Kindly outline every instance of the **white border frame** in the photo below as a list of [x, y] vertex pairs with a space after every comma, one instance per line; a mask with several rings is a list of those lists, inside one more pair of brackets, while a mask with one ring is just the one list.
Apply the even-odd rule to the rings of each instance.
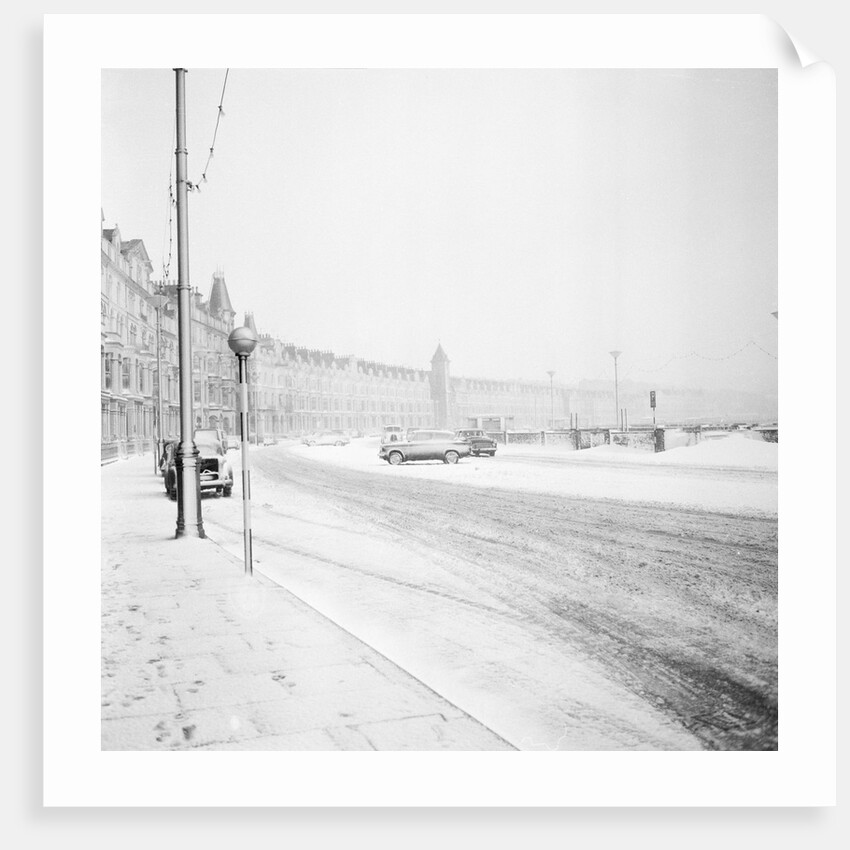
[[[100, 221], [100, 73], [104, 67], [370, 67], [425, 68], [694, 67], [779, 68], [780, 166], [780, 524], [780, 750], [772, 753], [282, 753], [218, 752], [200, 756], [100, 752], [100, 577], [99, 469], [94, 461], [83, 477], [82, 516], [68, 509], [70, 495], [44, 484], [44, 801], [46, 805], [149, 806], [715, 806], [832, 805], [835, 793], [835, 468], [829, 463], [814, 469], [802, 451], [809, 426], [798, 393], [818, 398], [826, 420], [835, 419], [835, 82], [831, 68], [819, 63], [803, 71], [788, 38], [776, 24], [760, 16], [412, 15], [48, 15], [45, 19], [44, 324], [45, 422], [62, 421], [79, 406], [79, 388], [54, 367], [72, 355], [81, 373], [97, 375], [98, 311], [80, 295], [79, 280], [94, 276], [94, 228]], [[44, 471], [63, 467], [67, 445], [85, 446], [101, 427], [95, 404], [74, 417], [66, 441], [45, 444]]]

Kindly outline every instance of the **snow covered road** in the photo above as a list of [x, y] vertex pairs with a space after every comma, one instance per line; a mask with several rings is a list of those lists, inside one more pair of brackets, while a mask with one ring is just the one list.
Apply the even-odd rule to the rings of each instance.
[[[611, 452], [562, 453], [518, 449], [454, 465], [428, 464], [391, 467], [376, 459], [377, 446], [358, 441], [345, 448], [273, 447], [252, 451], [256, 567], [293, 591], [519, 747], [527, 749], [768, 749], [777, 747], [777, 581], [776, 446], [745, 446], [750, 462], [729, 462], [730, 449], [691, 453], [689, 463]], [[204, 499], [204, 515], [209, 535], [239, 552], [239, 500]]]
[[378, 443], [374, 440], [355, 440], [347, 447], [290, 445], [288, 450], [296, 455], [336, 466], [393, 479], [400, 477], [444, 481], [471, 486], [527, 492], [541, 492], [586, 498], [611, 499], [670, 504], [733, 512], [775, 514], [777, 509], [777, 468], [778, 446], [736, 435], [723, 440], [707, 441], [697, 446], [678, 448], [659, 454], [616, 446], [603, 446], [577, 452], [567, 448], [512, 445], [499, 447], [495, 458], [466, 458], [448, 473], [440, 461], [392, 467], [377, 457]]

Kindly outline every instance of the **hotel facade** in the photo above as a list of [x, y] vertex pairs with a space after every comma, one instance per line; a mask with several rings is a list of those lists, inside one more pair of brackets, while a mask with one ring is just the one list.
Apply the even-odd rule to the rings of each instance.
[[[439, 345], [428, 369], [396, 365], [300, 346], [258, 331], [253, 313], [245, 313], [244, 323], [254, 330], [259, 342], [249, 361], [249, 395], [251, 436], [259, 441], [299, 436], [321, 429], [341, 429], [366, 434], [380, 431], [384, 426], [453, 428], [477, 424], [490, 428], [550, 428], [552, 417], [561, 426], [569, 416], [570, 389], [545, 382], [500, 381], [452, 376], [448, 357]], [[158, 399], [157, 342], [162, 370], [162, 439], [179, 438], [179, 360], [176, 282], [153, 279], [153, 266], [141, 239], [123, 240], [118, 226], [101, 230], [101, 430], [102, 460], [151, 450], [157, 434]], [[208, 298], [195, 288], [191, 295], [193, 410], [195, 427], [215, 427], [234, 434], [238, 428], [237, 362], [226, 343], [236, 318], [223, 273], [214, 273]], [[158, 312], [152, 305], [155, 295], [165, 295], [169, 300]]]
[[[246, 312], [243, 322], [254, 330], [259, 342], [248, 363], [251, 438], [263, 443], [332, 428], [365, 434], [378, 432], [387, 425], [440, 428], [479, 427], [492, 431], [614, 427], [617, 420], [612, 381], [583, 381], [569, 387], [550, 380], [529, 381], [453, 376], [448, 355], [438, 343], [428, 369], [389, 364], [297, 345], [258, 331], [254, 315]], [[117, 226], [101, 231], [101, 455], [103, 461], [151, 450], [157, 436], [158, 394], [162, 387], [162, 439], [179, 439], [180, 419], [176, 282], [152, 279], [153, 267], [142, 239], [124, 240]], [[236, 359], [226, 342], [237, 321], [223, 274], [213, 273], [207, 299], [197, 288], [191, 294], [193, 413], [195, 427], [215, 427], [233, 435], [238, 432], [238, 396]], [[665, 418], [680, 421], [718, 413], [715, 402], [698, 392], [659, 388], [659, 404], [666, 404]], [[622, 382], [619, 388], [621, 407], [631, 411], [634, 425], [652, 423], [646, 386]], [[153, 307], [155, 295], [166, 295], [166, 304], [158, 311]], [[158, 380], [157, 347], [163, 378]]]

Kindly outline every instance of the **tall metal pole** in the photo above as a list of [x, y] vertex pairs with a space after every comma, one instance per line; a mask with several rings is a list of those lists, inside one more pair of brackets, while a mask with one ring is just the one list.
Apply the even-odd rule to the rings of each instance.
[[622, 352], [620, 351], [611, 351], [610, 353], [614, 360], [615, 384], [615, 410], [616, 414], [615, 418], [615, 422], [619, 428], [620, 412], [618, 394], [618, 381], [617, 360]]
[[159, 461], [162, 455], [163, 435], [162, 396], [161, 344], [161, 307], [158, 306], [156, 312], [157, 365], [157, 440], [156, 465], [158, 470]]
[[240, 394], [240, 405], [239, 414], [242, 462], [243, 518], [244, 572], [247, 577], [253, 576], [252, 538], [250, 501], [251, 497], [250, 486], [249, 446], [248, 358], [255, 347], [257, 340], [252, 330], [247, 327], [233, 329], [228, 339], [228, 345], [238, 358], [238, 379]]
[[244, 570], [246, 576], [253, 576], [252, 546], [251, 508], [249, 452], [248, 391], [247, 354], [239, 354], [240, 420], [242, 467], [243, 511], [243, 528]]
[[176, 454], [178, 514], [176, 536], [205, 537], [201, 512], [199, 467], [198, 462], [199, 453], [194, 440], [191, 320], [188, 245], [188, 200], [185, 97], [185, 69], [176, 68], [176, 185], [178, 272], [178, 323], [180, 410], [180, 440]]
[[159, 473], [159, 463], [162, 456], [163, 434], [162, 391], [161, 341], [161, 310], [167, 302], [167, 296], [160, 294], [154, 295], [150, 300], [156, 311], [156, 334], [157, 390], [156, 429], [156, 448], [154, 454], [155, 472]]

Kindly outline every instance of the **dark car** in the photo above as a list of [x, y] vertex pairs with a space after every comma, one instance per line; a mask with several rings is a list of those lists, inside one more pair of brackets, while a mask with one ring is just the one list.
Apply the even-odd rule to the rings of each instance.
[[164, 441], [162, 445], [162, 453], [159, 460], [159, 474], [163, 476], [165, 475], [169, 462], [173, 462], [173, 454], [176, 449], [177, 441], [172, 440], [170, 441]]
[[469, 444], [471, 456], [480, 456], [484, 455], [492, 457], [496, 454], [497, 442], [487, 435], [485, 431], [481, 429], [458, 429], [455, 434], [456, 438]]
[[382, 443], [377, 455], [392, 465], [396, 465], [410, 461], [431, 460], [439, 460], [451, 464], [457, 463], [459, 459], [470, 455], [470, 446], [461, 440], [456, 439], [454, 432], [433, 430], [409, 430], [404, 439], [392, 442]]
[[[198, 430], [195, 434], [195, 441], [199, 454], [197, 461], [199, 469], [199, 480], [201, 492], [212, 491], [219, 495], [231, 496], [234, 482], [232, 467], [226, 457], [224, 446], [217, 436]], [[177, 440], [166, 444], [164, 455], [164, 479], [166, 493], [174, 501], [177, 497], [177, 477], [176, 460]]]
[[207, 444], [215, 442], [220, 442], [226, 452], [228, 447], [226, 435], [222, 429], [214, 428], [197, 428], [194, 433], [194, 440], [197, 445], [200, 442]]

